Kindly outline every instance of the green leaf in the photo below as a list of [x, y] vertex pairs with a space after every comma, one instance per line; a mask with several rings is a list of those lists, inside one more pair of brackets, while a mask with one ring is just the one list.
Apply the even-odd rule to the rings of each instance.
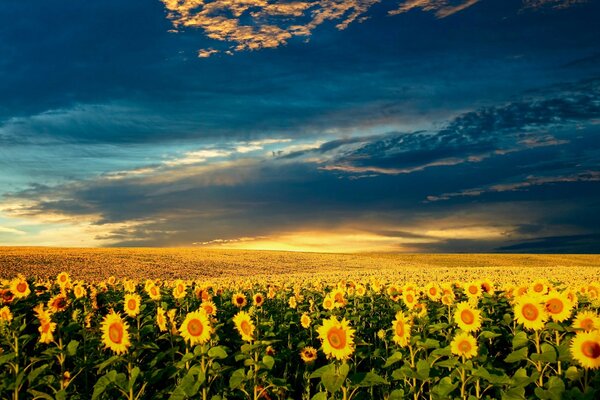
[[430, 370], [430, 365], [426, 360], [420, 359], [422, 360], [418, 360], [416, 368], [417, 379], [418, 378], [422, 380], [425, 380], [429, 378]]
[[70, 356], [75, 356], [79, 343], [77, 340], [71, 340], [67, 346], [67, 354]]
[[228, 354], [223, 346], [217, 346], [209, 349], [208, 354], [209, 357], [215, 359], [223, 359], [227, 358]]
[[358, 373], [352, 374], [349, 378], [351, 382], [353, 387], [369, 387], [379, 385], [386, 385], [390, 383], [387, 380], [380, 376], [372, 372], [368, 372], [366, 373]]
[[65, 390], [64, 389], [57, 392], [56, 392], [55, 396], [55, 400], [66, 400], [67, 398], [67, 394]]
[[0, 365], [2, 365], [9, 362], [16, 357], [16, 355], [13, 351], [13, 353], [9, 353], [2, 356], [0, 356]]
[[327, 400], [327, 392], [318, 392], [310, 399], [312, 400]]
[[50, 400], [54, 400], [54, 398], [48, 394], [36, 390], [30, 389], [27, 391], [35, 397], [33, 398], [39, 399]]
[[117, 374], [117, 371], [111, 370], [101, 377], [98, 380], [94, 386], [94, 388], [92, 396], [92, 400], [94, 400], [101, 396], [106, 390], [109, 385], [115, 382]]
[[492, 339], [501, 336], [501, 335], [502, 334], [489, 331], [482, 331], [479, 336], [485, 339]]
[[527, 333], [523, 331], [519, 331], [513, 338], [512, 340], [512, 344], [513, 350], [516, 350], [526, 346], [529, 344], [529, 339]]
[[244, 381], [245, 379], [245, 370], [244, 368], [240, 368], [232, 373], [232, 374], [229, 381], [229, 386], [231, 390], [239, 388]]
[[271, 370], [273, 367], [275, 363], [275, 359], [271, 356], [267, 355], [263, 357], [262, 361], [268, 370]]
[[101, 363], [96, 366], [97, 370], [98, 368], [98, 373], [100, 373], [106, 368], [115, 362], [119, 360], [120, 360], [120, 356], [116, 355], [114, 356], [113, 356]]
[[450, 398], [450, 394], [457, 388], [459, 384], [457, 383], [452, 384], [452, 381], [450, 377], [443, 377], [437, 385], [433, 386], [431, 390], [435, 397], [439, 399], [446, 399]]
[[507, 375], [501, 374], [503, 375], [492, 374], [486, 369], [483, 367], [479, 367], [473, 374], [473, 375], [481, 378], [494, 385], [505, 385], [510, 383], [511, 379]]
[[309, 379], [317, 378], [321, 378], [323, 374], [327, 371], [335, 368], [335, 365], [333, 364], [328, 364], [328, 365], [321, 367], [314, 371], [313, 371], [309, 377]]
[[575, 366], [570, 366], [566, 371], [566, 376], [568, 380], [574, 381], [579, 380], [583, 375], [583, 371], [579, 369]]
[[45, 369], [49, 367], [49, 365], [47, 364], [32, 370], [27, 377], [27, 382], [28, 380], [30, 386], [34, 383], [37, 378]]
[[523, 347], [518, 350], [514, 351], [507, 356], [504, 360], [505, 362], [509, 363], [513, 363], [521, 361], [526, 359], [528, 355], [528, 349], [527, 347]]
[[546, 325], [546, 329], [551, 330], [553, 330], [561, 332], [565, 331], [565, 328], [561, 325], [555, 322], [548, 322]]
[[397, 390], [394, 390], [390, 393], [389, 400], [403, 400], [405, 399], [405, 395], [404, 390], [400, 389], [395, 389]]
[[524, 400], [525, 398], [525, 389], [522, 387], [518, 387], [516, 388], [512, 388], [506, 391], [502, 391], [502, 400]]
[[419, 344], [422, 348], [427, 349], [436, 349], [440, 347], [440, 345], [439, 341], [432, 339], [428, 338], [423, 342], [419, 342]]
[[555, 347], [547, 343], [543, 343], [541, 346], [541, 353], [535, 353], [530, 356], [532, 361], [540, 361], [549, 363], [553, 363], [557, 361], [558, 357], [558, 352]]
[[347, 363], [343, 363], [340, 367], [336, 369], [328, 370], [324, 372], [321, 378], [321, 381], [327, 390], [329, 392], [333, 394], [339, 390], [343, 384], [346, 378], [349, 371], [349, 367]]
[[128, 386], [129, 384], [129, 386], [130, 389], [134, 387], [135, 382], [138, 377], [140, 373], [140, 368], [138, 367], [136, 367], [131, 370]]
[[386, 362], [383, 367], [383, 368], [387, 368], [397, 362], [401, 360], [402, 360], [403, 356], [402, 353], [398, 352], [394, 352], [386, 361]]
[[432, 354], [431, 355], [436, 357], [447, 356], [451, 356], [452, 354], [450, 346], [445, 346], [447, 347], [436, 349], [430, 353]]

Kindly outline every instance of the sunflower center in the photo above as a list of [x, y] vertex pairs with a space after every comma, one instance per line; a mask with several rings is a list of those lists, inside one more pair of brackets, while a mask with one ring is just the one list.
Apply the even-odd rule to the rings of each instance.
[[244, 299], [241, 297], [237, 297], [236, 300], [237, 304], [243, 304]]
[[469, 292], [472, 294], [476, 294], [477, 292], [478, 291], [476, 286], [472, 285], [469, 288]]
[[27, 286], [26, 282], [19, 282], [16, 287], [18, 292], [25, 292], [27, 290]]
[[525, 304], [522, 308], [522, 313], [525, 318], [526, 319], [530, 321], [535, 321], [537, 318], [539, 314], [537, 307], [535, 307], [535, 305], [528, 303], [529, 304]]
[[407, 300], [410, 304], [411, 303], [414, 301], [414, 297], [413, 296], [409, 294], [408, 296], [407, 294]]
[[336, 349], [343, 349], [346, 345], [346, 336], [344, 330], [336, 327], [330, 329], [327, 335], [328, 340], [331, 346]]
[[191, 336], [199, 336], [202, 334], [203, 330], [203, 325], [201, 321], [197, 319], [193, 319], [191, 320], [190, 320], [187, 326], [187, 329]]
[[584, 355], [589, 358], [595, 359], [600, 358], [600, 343], [593, 341], [586, 341], [582, 343], [581, 350]]
[[458, 347], [460, 351], [460, 352], [465, 353], [469, 352], [471, 349], [471, 344], [467, 341], [464, 340], [459, 343]]
[[583, 319], [580, 324], [581, 328], [588, 331], [593, 329], [594, 327], [594, 323], [592, 319], [590, 318], [585, 318], [587, 319]]
[[473, 315], [472, 311], [468, 310], [463, 310], [461, 313], [461, 319], [465, 324], [469, 324], [469, 325], [473, 323], [475, 319], [474, 315]]
[[183, 291], [184, 293], [184, 288], [182, 284], [179, 284], [177, 287], [178, 292], [182, 293]]
[[246, 335], [250, 335], [252, 329], [249, 322], [247, 321], [242, 321], [241, 326], [240, 324], [242, 332]]
[[400, 337], [403, 337], [404, 335], [404, 325], [403, 321], [398, 321], [396, 324], [395, 329], [396, 335]]
[[50, 323], [44, 322], [41, 327], [42, 329], [42, 333], [48, 333], [50, 329]]
[[136, 308], [136, 300], [134, 299], [129, 299], [127, 304], [129, 309], [131, 310], [135, 310]]
[[558, 299], [554, 298], [549, 300], [546, 304], [546, 308], [548, 312], [555, 314], [557, 314], [563, 311], [564, 307], [564, 305], [562, 301]]
[[110, 340], [114, 343], [120, 344], [122, 342], [123, 334], [123, 328], [122, 324], [118, 322], [113, 322], [109, 327], [108, 333], [109, 335]]
[[536, 283], [538, 284], [535, 284], [533, 289], [534, 289], [535, 292], [542, 292], [543, 288], [543, 285], [540, 283]]

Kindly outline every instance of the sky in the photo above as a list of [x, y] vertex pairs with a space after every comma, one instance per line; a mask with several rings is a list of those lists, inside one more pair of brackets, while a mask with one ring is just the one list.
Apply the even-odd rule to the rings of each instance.
[[600, 2], [593, 0], [108, 0], [84, 1], [5, 0], [0, 3], [0, 245], [93, 247], [168, 246], [342, 252], [445, 252], [599, 253], [600, 247]]

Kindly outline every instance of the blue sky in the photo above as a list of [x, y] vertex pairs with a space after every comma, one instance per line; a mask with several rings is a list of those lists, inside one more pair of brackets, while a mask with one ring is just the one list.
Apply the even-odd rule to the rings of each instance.
[[552, 0], [435, 0], [205, 1], [5, 1], [0, 4], [0, 245], [113, 246], [183, 246], [324, 251], [479, 252], [598, 252], [600, 248], [600, 89], [600, 4], [594, 1]]

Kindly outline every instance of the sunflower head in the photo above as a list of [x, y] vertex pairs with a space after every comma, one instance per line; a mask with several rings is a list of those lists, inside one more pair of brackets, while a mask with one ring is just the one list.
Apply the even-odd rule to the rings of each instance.
[[47, 305], [51, 312], [55, 313], [57, 312], [61, 312], [66, 310], [69, 304], [68, 300], [65, 294], [61, 293], [59, 293], [53, 297], [48, 301]]
[[264, 303], [264, 295], [261, 293], [255, 293], [253, 297], [253, 302], [256, 307], [261, 307]]
[[69, 287], [71, 283], [71, 279], [68, 273], [63, 271], [58, 274], [56, 278], [56, 283], [62, 288], [67, 288]]
[[573, 357], [582, 367], [589, 369], [595, 369], [600, 367], [600, 332], [596, 330], [591, 332], [578, 332], [572, 340], [570, 349]]
[[217, 313], [217, 308], [214, 302], [210, 300], [206, 300], [201, 303], [200, 308], [202, 308], [207, 315], [211, 316], [215, 316]]
[[129, 294], [129, 293], [125, 295], [124, 304], [124, 309], [128, 316], [133, 317], [137, 316], [140, 311], [141, 297], [137, 294]]
[[404, 315], [403, 311], [398, 311], [395, 319], [392, 324], [392, 330], [394, 334], [393, 339], [395, 343], [402, 347], [408, 346], [410, 339], [412, 326], [408, 317]]
[[252, 321], [250, 315], [244, 311], [240, 311], [234, 316], [233, 321], [236, 328], [240, 334], [242, 338], [242, 340], [250, 342], [254, 340], [254, 334], [255, 326]]
[[309, 315], [307, 313], [303, 313], [300, 319], [301, 326], [306, 329], [308, 329], [309, 328], [311, 323], [311, 319]]
[[28, 283], [23, 275], [19, 275], [10, 282], [10, 289], [13, 294], [15, 298], [24, 298], [28, 296], [31, 292], [30, 288]]
[[542, 330], [548, 318], [548, 314], [545, 308], [541, 302], [541, 297], [534, 295], [525, 295], [518, 298], [514, 306], [514, 310], [515, 320], [523, 325], [526, 329], [535, 330]]
[[160, 331], [163, 332], [167, 331], [167, 319], [165, 311], [162, 307], [158, 307], [157, 310], [156, 319], [157, 327], [158, 325]]
[[160, 287], [156, 285], [152, 282], [150, 285], [146, 287], [146, 291], [149, 297], [153, 300], [157, 301], [161, 299]]
[[8, 306], [3, 306], [5, 307], [0, 308], [0, 323], [8, 323], [12, 321], [13, 317], [13, 316]]
[[203, 344], [210, 340], [213, 329], [206, 313], [201, 308], [201, 310], [188, 313], [186, 316], [179, 329], [181, 335], [190, 345]]
[[600, 316], [596, 313], [592, 311], [588, 310], [583, 310], [578, 313], [573, 323], [573, 328], [578, 329], [585, 331], [600, 330]]
[[323, 304], [322, 304], [324, 309], [327, 310], [332, 310], [334, 307], [334, 302], [333, 298], [329, 295], [328, 295], [324, 297]]
[[232, 295], [232, 302], [235, 307], [241, 308], [247, 305], [247, 301], [246, 296], [242, 293], [238, 292]]
[[561, 322], [567, 320], [571, 315], [572, 307], [572, 303], [565, 294], [558, 292], [554, 291], [545, 296], [544, 300], [544, 304], [545, 308], [549, 315], [551, 319], [557, 322]]
[[102, 341], [105, 347], [113, 351], [118, 354], [126, 353], [128, 351], [128, 347], [131, 345], [129, 337], [128, 327], [127, 323], [123, 321], [120, 315], [111, 310], [111, 312], [105, 316], [101, 324], [102, 337]]
[[300, 352], [301, 359], [307, 364], [310, 364], [314, 362], [317, 358], [317, 350], [310, 346], [308, 346], [303, 348]]
[[469, 359], [475, 356], [477, 356], [478, 350], [477, 342], [473, 336], [467, 333], [462, 332], [455, 336], [451, 343], [451, 352], [456, 355], [464, 357], [465, 359]]
[[473, 332], [479, 330], [481, 326], [481, 311], [475, 308], [473, 308], [469, 302], [462, 302], [457, 305], [456, 311], [454, 315], [454, 322], [458, 325], [460, 329], [466, 332]]
[[349, 322], [345, 318], [340, 321], [339, 322], [335, 316], [332, 316], [328, 319], [324, 320], [322, 325], [317, 330], [319, 338], [322, 342], [322, 348], [327, 357], [342, 360], [349, 358], [354, 351], [354, 330], [350, 327]]

